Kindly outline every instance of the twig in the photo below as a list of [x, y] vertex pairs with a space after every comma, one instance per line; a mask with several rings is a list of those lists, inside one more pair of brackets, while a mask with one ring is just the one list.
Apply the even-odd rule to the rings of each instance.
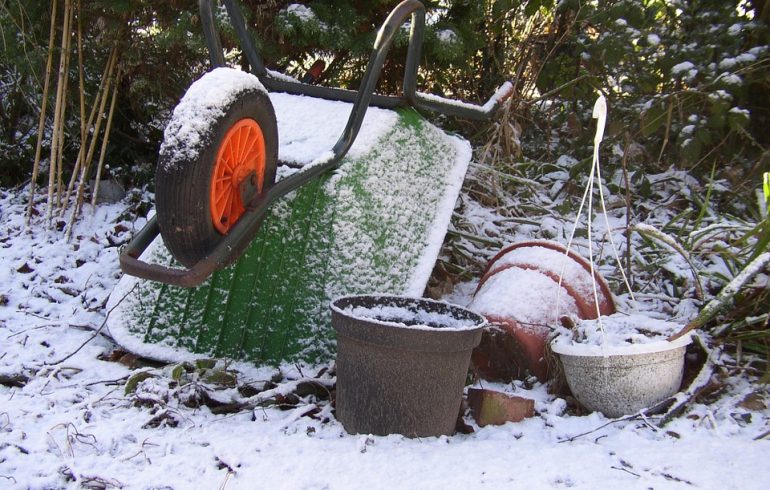
[[570, 86], [575, 84], [580, 81], [591, 76], [588, 74], [584, 74], [557, 87], [533, 99], [528, 100], [523, 103], [527, 105], [532, 105], [553, 95], [558, 93], [564, 89]]
[[616, 423], [624, 422], [629, 421], [641, 419], [640, 414], [633, 414], [633, 415], [611, 420], [602, 425], [591, 430], [586, 432], [575, 435], [566, 439], [559, 440], [558, 443], [571, 442], [579, 438], [596, 432], [604, 428]]
[[[674, 403], [666, 412], [661, 420], [658, 424], [658, 428], [662, 428], [683, 412], [685, 409], [705, 391], [709, 389], [716, 361], [721, 355], [722, 351], [719, 347], [709, 351], [706, 347], [700, 336], [695, 336], [696, 341], [702, 348], [708, 352], [708, 357], [700, 371], [691, 383], [689, 387], [681, 396], [677, 395], [673, 397]], [[654, 411], [657, 407], [666, 405], [671, 402], [672, 398], [668, 398], [649, 411]]]
[[290, 425], [302, 417], [315, 410], [319, 408], [317, 404], [311, 403], [306, 405], [299, 407], [292, 411], [290, 415], [285, 418], [281, 426], [281, 430], [288, 428]]
[[120, 378], [110, 380], [106, 380], [91, 382], [86, 384], [85, 387], [92, 386], [99, 384], [112, 385], [124, 385], [126, 380], [130, 377], [127, 375]]
[[626, 228], [625, 232], [626, 240], [626, 274], [629, 279], [630, 286], [633, 288], [633, 281], [634, 277], [631, 270], [632, 258], [631, 222], [632, 208], [632, 202], [630, 188], [630, 182], [628, 168], [628, 154], [631, 140], [629, 134], [626, 132], [626, 144], [623, 154], [622, 163], [625, 191], [626, 215]]
[[[86, 125], [85, 137], [81, 139], [78, 155], [67, 189], [64, 202], [68, 203], [72, 192], [81, 172], [82, 166], [86, 161], [90, 162], [89, 155], [93, 155], [93, 143], [88, 142], [94, 140], [98, 137], [99, 127], [91, 134], [91, 130], [94, 126], [94, 121], [99, 107], [102, 107], [101, 101], [102, 97], [106, 97], [105, 90], [105, 86], [111, 65], [110, 60], [113, 52], [111, 52], [102, 75], [99, 86], [95, 95]], [[101, 117], [98, 121], [100, 125]], [[62, 216], [64, 210], [62, 209]]]
[[637, 477], [641, 477], [641, 475], [633, 472], [627, 469], [622, 467], [610, 466], [611, 469], [614, 469], [626, 472], [632, 475]]
[[72, 228], [79, 210], [82, 205], [84, 198], [85, 187], [96, 147], [97, 138], [101, 128], [102, 114], [104, 114], [108, 95], [111, 89], [113, 80], [113, 75], [117, 61], [117, 44], [115, 44], [112, 49], [107, 63], [107, 67], [105, 72], [107, 77], [104, 87], [103, 93], [99, 101], [98, 115], [88, 149], [85, 160], [81, 165], [80, 176], [75, 204], [73, 208], [70, 228]]
[[675, 481], [680, 483], [684, 483], [691, 486], [693, 485], [693, 483], [687, 480], [677, 477], [674, 476], [668, 473], [659, 473], [660, 475], [661, 476], [667, 480], [671, 481]]
[[252, 410], [258, 407], [264, 402], [269, 400], [277, 396], [285, 396], [295, 392], [300, 385], [304, 383], [310, 383], [315, 384], [327, 390], [333, 386], [335, 382], [334, 380], [326, 380], [315, 378], [300, 378], [300, 379], [282, 384], [272, 389], [263, 391], [246, 400], [249, 404], [245, 405]]
[[66, 121], [67, 99], [69, 80], [70, 80], [69, 71], [71, 59], [72, 27], [74, 19], [74, 13], [75, 9], [70, 0], [70, 4], [67, 24], [68, 28], [66, 42], [65, 55], [66, 53], [65, 64], [65, 74], [63, 91], [64, 95], [63, 104], [61, 108], [61, 124], [59, 127], [59, 145], [57, 158], [55, 167], [56, 169], [56, 207], [60, 209], [63, 190], [63, 161]]
[[78, 13], [77, 22], [77, 42], [78, 64], [79, 98], [80, 122], [80, 146], [75, 164], [59, 210], [59, 217], [63, 216], [64, 210], [68, 205], [70, 197], [79, 168], [83, 160], [84, 148], [84, 143], [87, 137], [87, 125], [85, 117], [85, 82], [83, 58], [82, 27], [82, 12], [80, 0], [77, 0], [77, 9]]
[[135, 290], [137, 285], [135, 285], [108, 311], [103, 322], [96, 331], [94, 331], [93, 335], [83, 343], [74, 351], [63, 358], [57, 361], [53, 362], [47, 362], [43, 364], [47, 365], [58, 365], [72, 357], [76, 354], [96, 337], [100, 334], [102, 330], [106, 325], [111, 313]]
[[[668, 109], [667, 114], [666, 130], [657, 162], [658, 166], [660, 164], [665, 149], [669, 141], [672, 117], [673, 107], [673, 100], [670, 100]], [[672, 97], [676, 100], [676, 94]]]
[[228, 471], [223, 482], [219, 488], [219, 490], [224, 490], [231, 476], [235, 474], [235, 471], [227, 465]]
[[770, 435], [770, 430], [768, 430], [763, 433], [755, 437], [753, 440], [762, 440], [769, 437]]

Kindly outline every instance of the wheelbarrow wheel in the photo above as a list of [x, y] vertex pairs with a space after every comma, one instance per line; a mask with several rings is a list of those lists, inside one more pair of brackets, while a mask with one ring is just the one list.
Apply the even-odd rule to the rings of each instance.
[[[192, 138], [182, 138], [167, 129], [156, 172], [156, 207], [160, 232], [166, 247], [178, 262], [190, 267], [208, 255], [223, 239], [245, 211], [244, 197], [252, 198], [267, 191], [275, 182], [278, 147], [278, 140], [275, 114], [267, 94], [257, 88], [243, 91], [242, 86], [236, 94], [229, 94], [231, 102], [219, 116], [207, 117], [212, 110], [204, 98], [198, 111], [189, 101], [184, 111], [175, 111], [174, 116], [204, 115], [199, 120], [180, 122], [194, 128], [197, 136]], [[222, 267], [235, 261], [247, 247], [247, 243], [233, 250], [221, 263]], [[214, 86], [211, 90], [233, 90]]]

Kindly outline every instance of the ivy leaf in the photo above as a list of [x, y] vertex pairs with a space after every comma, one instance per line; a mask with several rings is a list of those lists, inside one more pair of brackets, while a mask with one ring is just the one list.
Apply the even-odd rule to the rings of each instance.
[[712, 132], [708, 128], [704, 126], [699, 126], [695, 131], [694, 135], [696, 139], [701, 145], [706, 146], [711, 145], [714, 139]]
[[748, 111], [741, 109], [737, 107], [733, 107], [728, 113], [727, 118], [729, 127], [734, 130], [738, 130], [747, 127], [750, 121], [750, 116]]
[[529, 0], [524, 10], [524, 12], [527, 17], [531, 17], [537, 13], [544, 2], [541, 0]]
[[125, 394], [128, 395], [135, 392], [139, 383], [151, 377], [154, 377], [154, 375], [147, 371], [142, 371], [131, 376], [126, 383], [125, 388]]
[[682, 156], [687, 162], [693, 163], [697, 161], [701, 154], [702, 146], [700, 141], [696, 138], [689, 138], [684, 141], [680, 148]]
[[195, 367], [200, 370], [208, 369], [212, 369], [215, 367], [216, 363], [216, 359], [198, 359], [196, 360], [195, 361]]
[[641, 114], [641, 129], [643, 137], [650, 137], [663, 125], [666, 120], [666, 110], [660, 103], [654, 104], [648, 109]]
[[508, 11], [512, 10], [513, 6], [512, 0], [498, 0], [493, 3], [492, 10], [494, 18], [499, 18], [504, 16]]

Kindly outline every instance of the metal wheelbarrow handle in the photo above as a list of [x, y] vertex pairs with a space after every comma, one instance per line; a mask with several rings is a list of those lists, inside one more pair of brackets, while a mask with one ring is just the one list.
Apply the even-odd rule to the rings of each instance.
[[[247, 31], [243, 15], [234, 0], [222, 0], [230, 17], [253, 72], [269, 90], [311, 96], [326, 99], [353, 102], [353, 106], [345, 128], [331, 151], [300, 171], [278, 182], [271, 188], [248, 203], [246, 211], [212, 251], [209, 255], [188, 269], [180, 269], [146, 262], [138, 258], [161, 232], [157, 220], [154, 216], [125, 248], [120, 257], [121, 269], [127, 274], [175, 286], [192, 287], [199, 285], [215, 271], [232, 260], [232, 250], [239, 250], [255, 236], [268, 209], [276, 200], [337, 165], [353, 144], [370, 104], [387, 108], [410, 107], [439, 112], [454, 116], [476, 119], [487, 119], [513, 91], [513, 86], [508, 81], [482, 106], [416, 92], [416, 82], [425, 21], [425, 8], [419, 0], [404, 0], [392, 11], [379, 31], [359, 91], [354, 91], [290, 82], [270, 76]], [[390, 96], [373, 94], [388, 51], [400, 27], [411, 15], [411, 25], [402, 96]], [[224, 60], [212, 13], [212, 0], [199, 0], [202, 23], [213, 67], [224, 66]]]

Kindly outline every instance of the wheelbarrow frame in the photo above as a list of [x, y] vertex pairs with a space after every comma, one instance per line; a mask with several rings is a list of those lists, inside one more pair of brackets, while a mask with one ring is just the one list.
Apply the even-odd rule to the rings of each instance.
[[[512, 92], [511, 83], [503, 84], [483, 106], [465, 103], [417, 92], [416, 83], [425, 23], [425, 8], [419, 0], [403, 0], [390, 14], [378, 32], [367, 67], [358, 91], [318, 86], [278, 78], [267, 70], [250, 37], [240, 8], [235, 0], [222, 0], [252, 72], [268, 90], [337, 101], [352, 102], [353, 106], [344, 130], [328, 156], [322, 155], [312, 163], [280, 181], [248, 202], [242, 216], [208, 255], [188, 269], [168, 267], [143, 261], [140, 256], [160, 233], [157, 217], [153, 216], [131, 241], [120, 255], [120, 266], [126, 274], [175, 286], [192, 287], [199, 285], [216, 270], [232, 260], [232, 250], [239, 250], [256, 235], [266, 212], [277, 200], [338, 165], [355, 141], [369, 105], [387, 108], [411, 107], [468, 119], [487, 119]], [[376, 95], [374, 91], [390, 47], [400, 27], [411, 15], [411, 22], [402, 96]], [[199, 0], [201, 19], [212, 68], [225, 66], [224, 55], [214, 21], [212, 6], [214, 0]]]

